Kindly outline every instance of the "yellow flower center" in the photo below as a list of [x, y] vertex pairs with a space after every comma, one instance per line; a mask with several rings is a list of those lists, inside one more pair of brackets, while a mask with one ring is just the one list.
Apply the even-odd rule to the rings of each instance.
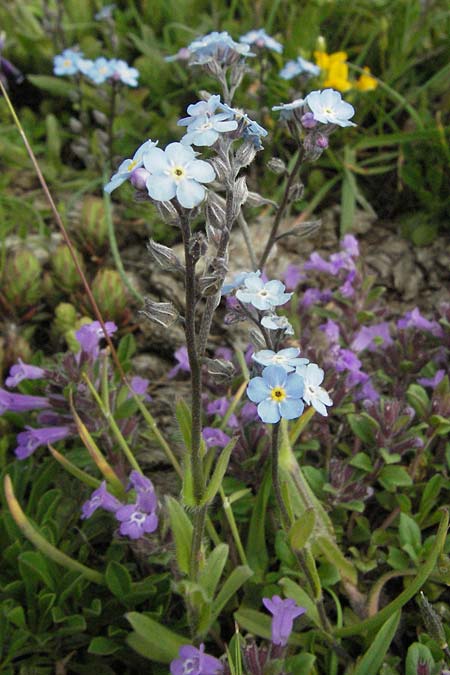
[[71, 59], [65, 59], [63, 63], [64, 67], [69, 67], [73, 64], [72, 63]]
[[272, 400], [278, 403], [282, 401], [286, 398], [286, 392], [284, 388], [280, 387], [274, 387], [271, 392], [271, 396]]
[[178, 179], [185, 175], [185, 172], [183, 168], [181, 167], [174, 167], [172, 170], [172, 174], [176, 180], [177, 179]]
[[129, 165], [128, 167], [128, 171], [132, 171], [136, 166], [138, 163], [138, 161], [136, 160], [132, 160]]

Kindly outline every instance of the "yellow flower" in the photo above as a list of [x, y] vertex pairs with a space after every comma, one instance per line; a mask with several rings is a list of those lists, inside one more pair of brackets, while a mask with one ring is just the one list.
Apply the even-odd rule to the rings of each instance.
[[345, 92], [351, 89], [352, 85], [348, 78], [348, 67], [346, 63], [348, 56], [346, 52], [341, 51], [329, 54], [323, 51], [315, 51], [314, 55], [317, 65], [324, 71], [325, 79], [323, 86], [335, 89], [342, 92]]
[[331, 63], [326, 75], [326, 78], [323, 85], [326, 88], [332, 88], [341, 92], [345, 92], [352, 88], [352, 85], [348, 78], [348, 67], [346, 63], [337, 60]]
[[360, 76], [355, 85], [358, 90], [363, 91], [368, 91], [376, 89], [378, 85], [377, 79], [370, 75], [370, 69], [367, 67], [363, 67], [364, 73]]

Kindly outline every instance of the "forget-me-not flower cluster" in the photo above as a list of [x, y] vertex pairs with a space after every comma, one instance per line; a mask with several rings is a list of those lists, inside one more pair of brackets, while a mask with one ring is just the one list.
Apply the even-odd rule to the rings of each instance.
[[82, 51], [71, 49], [66, 49], [61, 54], [54, 56], [54, 74], [58, 76], [82, 74], [90, 79], [96, 84], [100, 85], [107, 81], [111, 81], [119, 82], [128, 86], [133, 87], [138, 86], [139, 71], [135, 68], [130, 66], [123, 60], [114, 58], [110, 59], [103, 57], [99, 57], [94, 60], [84, 58]]
[[266, 48], [281, 54], [283, 51], [283, 45], [272, 37], [268, 35], [264, 29], [255, 30], [250, 31], [239, 38], [240, 43], [241, 42], [260, 49]]

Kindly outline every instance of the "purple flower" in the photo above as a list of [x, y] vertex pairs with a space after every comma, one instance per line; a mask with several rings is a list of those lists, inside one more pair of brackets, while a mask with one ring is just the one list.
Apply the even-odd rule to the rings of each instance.
[[329, 274], [335, 276], [342, 267], [342, 261], [340, 257], [336, 257], [338, 254], [335, 255], [332, 262], [328, 262], [320, 256], [317, 252], [313, 252], [310, 256], [309, 260], [305, 262], [303, 266], [305, 270], [312, 270]]
[[337, 372], [350, 371], [358, 371], [361, 367], [361, 362], [353, 351], [347, 349], [339, 349], [335, 362], [335, 368]]
[[399, 319], [396, 326], [400, 329], [415, 328], [427, 331], [436, 337], [442, 337], [444, 333], [442, 327], [435, 321], [430, 321], [423, 317], [416, 306], [412, 311], [406, 312], [403, 318]]
[[179, 657], [171, 662], [170, 667], [170, 675], [222, 675], [224, 672], [224, 666], [218, 659], [204, 653], [204, 644], [202, 643], [199, 649], [191, 645], [185, 645], [180, 648], [179, 653]]
[[178, 362], [176, 366], [170, 370], [167, 376], [170, 379], [174, 378], [178, 373], [179, 371], [186, 372], [190, 372], [190, 367], [189, 363], [187, 347], [183, 346], [176, 350], [174, 354], [175, 358]]
[[283, 599], [276, 595], [271, 598], [263, 598], [263, 604], [273, 615], [271, 627], [271, 638], [273, 644], [278, 645], [285, 646], [292, 632], [294, 619], [305, 613], [306, 609], [297, 605], [293, 599]]
[[325, 324], [321, 324], [319, 327], [325, 334], [331, 344], [339, 344], [340, 330], [339, 325], [331, 319], [327, 319], [327, 321]]
[[11, 366], [9, 377], [5, 381], [6, 386], [10, 388], [15, 388], [23, 379], [42, 379], [45, 375], [45, 370], [36, 366], [25, 364], [19, 357], [18, 364]]
[[354, 351], [359, 352], [367, 348], [371, 351], [375, 350], [378, 343], [382, 342], [382, 346], [386, 347], [392, 344], [393, 341], [390, 335], [389, 325], [386, 321], [372, 326], [362, 326], [356, 335], [350, 346]]
[[354, 297], [355, 291], [352, 284], [356, 276], [356, 270], [351, 270], [347, 276], [343, 285], [341, 285], [338, 289], [342, 296], [347, 298]]
[[224, 347], [220, 347], [216, 349], [215, 354], [215, 358], [222, 359], [226, 361], [231, 361], [233, 357], [233, 352], [230, 348]]
[[420, 385], [430, 387], [434, 389], [437, 385], [441, 382], [445, 375], [445, 370], [441, 369], [442, 370], [438, 370], [432, 378], [419, 378], [417, 381]]
[[[147, 394], [147, 390], [149, 385], [149, 380], [145, 378], [139, 376], [135, 376], [131, 379], [130, 386], [134, 393], [139, 396], [144, 396], [145, 401], [150, 401], [153, 399]], [[130, 392], [129, 396], [130, 398], [131, 394]]]
[[[207, 404], [206, 410], [209, 415], [218, 415], [223, 418], [228, 410], [230, 403], [226, 397], [221, 397]], [[228, 420], [228, 426], [233, 427], [238, 426], [238, 422], [236, 417], [233, 413]]]
[[341, 242], [341, 249], [345, 251], [353, 258], [359, 257], [359, 247], [357, 239], [351, 234], [346, 234]]
[[240, 412], [240, 417], [243, 423], [247, 423], [252, 422], [258, 419], [258, 415], [257, 406], [252, 402], [246, 402], [243, 406]]
[[228, 435], [221, 430], [217, 428], [209, 427], [205, 427], [202, 432], [202, 435], [208, 448], [217, 447], [224, 448], [228, 444], [231, 439]]
[[122, 505], [115, 513], [116, 519], [121, 523], [119, 529], [120, 534], [128, 537], [133, 540], [137, 540], [147, 533], [151, 533], [155, 531], [158, 525], [158, 518], [155, 512], [150, 513], [146, 513], [139, 508], [138, 504]]
[[146, 513], [150, 513], [157, 510], [157, 499], [152, 481], [134, 469], [130, 475], [130, 485], [135, 489], [137, 496], [137, 507], [142, 511]]
[[23, 412], [32, 410], [45, 408], [49, 406], [49, 402], [47, 398], [43, 397], [18, 394], [14, 394], [5, 390], [0, 387], [0, 415], [6, 412]]
[[305, 279], [305, 275], [303, 275], [299, 267], [293, 264], [289, 264], [286, 269], [283, 279], [284, 282], [288, 291], [292, 291], [295, 290], [300, 282]]
[[70, 435], [71, 431], [69, 427], [65, 426], [60, 427], [34, 428], [27, 426], [27, 431], [22, 432], [17, 435], [18, 446], [15, 450], [15, 453], [18, 459], [25, 459], [31, 455], [39, 446], [55, 442], [63, 439]]
[[[102, 327], [99, 321], [95, 321], [84, 325], [75, 333], [75, 336], [80, 345], [82, 351], [90, 355], [94, 360], [99, 356], [99, 344], [101, 339], [105, 337]], [[112, 322], [106, 322], [105, 325], [108, 336], [110, 336], [117, 330], [117, 326]]]
[[322, 291], [317, 288], [308, 288], [304, 293], [300, 303], [300, 308], [307, 308], [313, 305], [323, 301], [328, 301], [331, 297], [333, 293], [329, 290]]
[[106, 485], [106, 481], [103, 481], [99, 487], [92, 494], [89, 500], [82, 505], [82, 519], [90, 518], [95, 511], [100, 508], [110, 512], [115, 512], [122, 506], [121, 502], [108, 492]]
[[360, 390], [356, 393], [354, 397], [356, 401], [361, 400], [365, 402], [368, 401], [375, 402], [379, 400], [380, 396], [373, 386], [373, 385], [371, 380], [369, 376], [363, 384]]

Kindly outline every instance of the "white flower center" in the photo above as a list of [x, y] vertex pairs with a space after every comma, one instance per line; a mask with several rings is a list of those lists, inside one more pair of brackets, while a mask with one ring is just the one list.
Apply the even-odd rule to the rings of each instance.
[[263, 289], [259, 291], [258, 294], [261, 297], [267, 297], [269, 294], [270, 293], [266, 290]]
[[130, 517], [130, 522], [133, 522], [139, 525], [140, 525], [144, 522], [146, 517], [144, 513], [134, 512]]
[[187, 659], [183, 664], [183, 675], [189, 675], [189, 674], [194, 672], [194, 670], [197, 666], [197, 665], [193, 659]]
[[283, 355], [274, 355], [272, 359], [274, 362], [279, 363], [284, 363], [286, 359]]
[[128, 170], [129, 171], [131, 171], [137, 166], [138, 162], [137, 160], [132, 160], [129, 165]]

